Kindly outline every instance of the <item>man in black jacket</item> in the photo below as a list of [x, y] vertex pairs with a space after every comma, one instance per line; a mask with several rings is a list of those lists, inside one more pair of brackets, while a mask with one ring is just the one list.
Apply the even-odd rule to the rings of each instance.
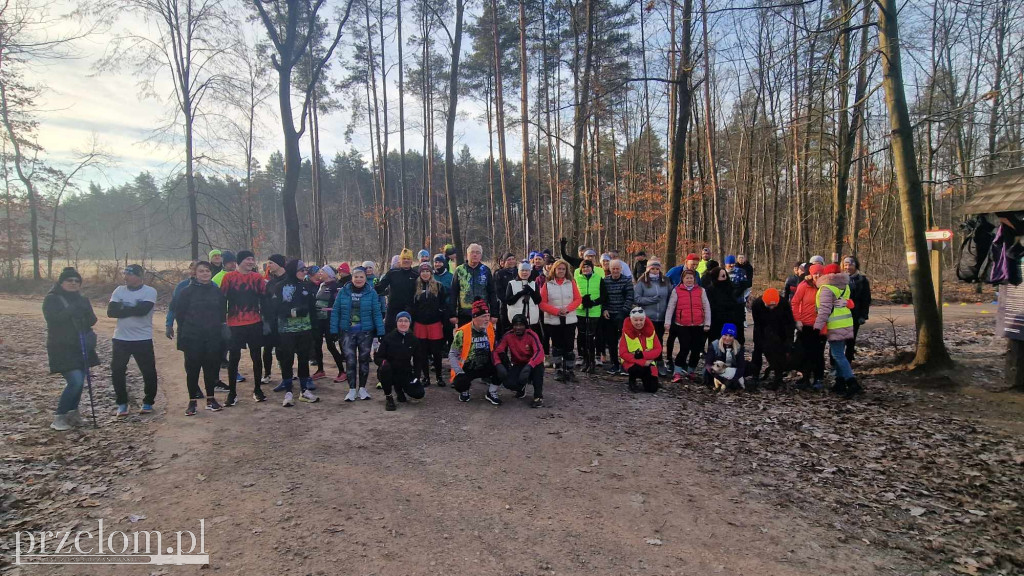
[[380, 279], [375, 287], [376, 292], [380, 295], [387, 295], [387, 302], [385, 320], [385, 332], [392, 332], [396, 326], [395, 320], [399, 312], [409, 311], [412, 303], [416, 288], [416, 283], [419, 273], [412, 268], [413, 254], [411, 250], [407, 248], [400, 253], [398, 268], [390, 270]]
[[850, 277], [850, 298], [855, 303], [852, 312], [854, 323], [854, 339], [847, 340], [845, 353], [848, 360], [852, 363], [855, 356], [855, 346], [857, 335], [861, 326], [868, 320], [871, 306], [871, 288], [869, 279], [859, 270], [859, 259], [855, 256], [846, 256], [843, 261], [844, 269]]

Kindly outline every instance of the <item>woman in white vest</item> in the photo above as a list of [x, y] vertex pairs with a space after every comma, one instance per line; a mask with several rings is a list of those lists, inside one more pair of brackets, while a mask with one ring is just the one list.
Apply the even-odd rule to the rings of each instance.
[[573, 371], [574, 365], [573, 344], [575, 340], [576, 325], [578, 320], [576, 310], [582, 304], [582, 297], [573, 278], [570, 265], [564, 259], [559, 259], [549, 268], [547, 281], [542, 285], [540, 308], [544, 315], [544, 324], [551, 334], [552, 346], [552, 353], [558, 372], [555, 379], [561, 381], [574, 379]]
[[505, 298], [507, 319], [509, 324], [516, 315], [521, 314], [526, 318], [529, 328], [538, 334], [543, 342], [541, 326], [541, 313], [539, 307], [541, 300], [540, 292], [537, 288], [537, 283], [529, 279], [533, 270], [531, 263], [525, 260], [518, 265], [517, 277], [509, 281], [506, 289]]

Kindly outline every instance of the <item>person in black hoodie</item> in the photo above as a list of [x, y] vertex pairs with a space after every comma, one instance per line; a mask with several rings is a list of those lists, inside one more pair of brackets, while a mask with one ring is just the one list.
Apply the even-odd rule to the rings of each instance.
[[412, 317], [408, 312], [403, 311], [396, 315], [396, 329], [390, 332], [382, 339], [373, 359], [378, 365], [378, 377], [385, 393], [385, 411], [393, 411], [397, 409], [393, 392], [397, 397], [398, 402], [407, 402], [406, 396], [416, 399], [422, 399], [425, 394], [424, 387], [414, 375], [413, 360], [418, 341], [411, 331]]
[[309, 370], [309, 357], [313, 340], [313, 331], [311, 315], [315, 315], [315, 304], [316, 289], [306, 277], [305, 265], [300, 260], [291, 260], [286, 263], [284, 276], [281, 282], [275, 285], [273, 300], [273, 308], [278, 326], [279, 339], [278, 356], [282, 379], [282, 386], [285, 392], [283, 407], [294, 407], [292, 389], [293, 362], [297, 356], [299, 377], [301, 392], [300, 401], [312, 403], [318, 402], [319, 398], [311, 391], [315, 389]]
[[854, 323], [853, 330], [855, 336], [851, 339], [847, 340], [845, 354], [851, 365], [854, 359], [856, 339], [860, 328], [868, 320], [872, 298], [870, 280], [859, 270], [859, 259], [852, 255], [844, 258], [843, 263], [845, 271], [850, 277], [850, 298], [855, 304], [852, 312]]
[[177, 338], [177, 349], [183, 352], [189, 401], [185, 416], [194, 416], [197, 408], [197, 400], [205, 398], [198, 385], [200, 372], [202, 370], [206, 395], [206, 409], [216, 412], [221, 410], [221, 405], [215, 400], [215, 387], [220, 369], [220, 362], [225, 342], [222, 336], [222, 327], [226, 321], [226, 299], [222, 292], [212, 281], [212, 270], [209, 262], [201, 261], [196, 264], [195, 278], [172, 301], [175, 312], [174, 320], [178, 323]]
[[[733, 324], [737, 326], [742, 326], [743, 320], [743, 303], [737, 302], [733, 285], [729, 278], [728, 271], [724, 268], [716, 266], [707, 272], [702, 283], [706, 289], [711, 311], [712, 323], [708, 334], [720, 334], [723, 326], [727, 324]], [[744, 340], [743, 331], [739, 330], [735, 337], [742, 344]]]
[[61, 272], [56, 283], [46, 295], [42, 304], [43, 315], [47, 325], [46, 346], [50, 373], [59, 373], [64, 377], [66, 384], [59, 400], [51, 428], [58, 431], [65, 431], [85, 424], [78, 412], [78, 408], [88, 369], [100, 363], [95, 349], [96, 339], [92, 327], [97, 322], [97, 318], [88, 299], [79, 293], [83, 278], [74, 267], [66, 267]]
[[381, 296], [387, 295], [387, 300], [385, 318], [385, 332], [393, 331], [396, 327], [395, 320], [398, 313], [404, 311], [409, 311], [413, 300], [419, 275], [418, 269], [412, 269], [413, 255], [412, 251], [406, 248], [399, 254], [399, 267], [390, 270], [376, 283], [375, 290]]
[[438, 386], [446, 386], [442, 374], [442, 360], [446, 355], [443, 324], [450, 316], [448, 293], [444, 286], [435, 279], [431, 263], [426, 262], [419, 265], [419, 275], [411, 309], [411, 317], [415, 324], [413, 331], [417, 344], [415, 355], [416, 375], [422, 377], [423, 386], [430, 386], [430, 367], [432, 362]]
[[517, 277], [518, 267], [518, 262], [512, 253], [506, 252], [498, 262], [498, 268], [494, 274], [495, 290], [500, 309], [499, 319], [496, 328], [496, 338], [500, 339], [502, 335], [510, 329], [511, 325], [507, 318], [507, 309], [505, 299], [508, 283]]
[[[274, 356], [274, 350], [278, 348], [279, 337], [273, 299], [277, 286], [283, 281], [286, 261], [285, 256], [275, 253], [268, 258], [267, 267], [267, 283], [261, 308], [263, 324], [263, 345], [262, 349], [263, 377], [262, 384], [268, 384], [272, 382], [271, 372]], [[275, 392], [284, 391], [283, 384], [275, 388]]]

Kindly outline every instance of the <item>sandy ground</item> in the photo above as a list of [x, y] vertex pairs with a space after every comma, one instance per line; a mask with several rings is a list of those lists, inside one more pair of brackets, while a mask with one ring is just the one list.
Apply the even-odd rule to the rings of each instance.
[[[162, 335], [156, 341], [160, 388], [156, 415], [115, 422], [107, 416], [99, 430], [72, 433], [137, 439], [137, 451], [147, 454], [143, 468], [111, 479], [112, 489], [97, 497], [97, 507], [66, 510], [67, 518], [104, 518], [119, 529], [190, 530], [205, 518], [209, 569], [220, 574], [466, 574], [493, 575], [590, 574], [676, 574], [841, 575], [924, 573], [930, 568], [902, 551], [850, 536], [828, 511], [787, 507], [765, 491], [749, 491], [734, 475], [703, 460], [700, 451], [678, 449], [678, 404], [690, 401], [675, 394], [631, 395], [622, 379], [596, 378], [563, 385], [548, 378], [545, 408], [534, 410], [504, 391], [505, 405], [494, 407], [482, 400], [483, 386], [474, 387], [472, 402], [460, 404], [451, 388], [429, 388], [425, 399], [385, 413], [382, 391], [374, 390], [372, 401], [344, 404], [345, 384], [320, 383], [321, 403], [282, 408], [279, 393], [257, 405], [246, 392], [240, 405], [216, 414], [202, 410], [191, 419], [182, 413], [187, 402], [181, 356]], [[199, 574], [199, 567], [73, 567], [22, 567], [20, 574]], [[38, 301], [0, 299], [0, 314], [15, 317], [33, 334], [43, 329]], [[947, 306], [946, 319], [974, 318], [994, 306]], [[114, 321], [103, 317], [96, 328], [101, 340], [111, 335]], [[59, 378], [47, 377], [51, 405], [59, 391]], [[893, 315], [905, 326], [911, 309], [893, 306]], [[886, 309], [876, 309], [871, 323], [886, 328]], [[137, 403], [142, 385], [135, 379], [131, 396]], [[138, 524], [126, 521], [131, 514], [146, 516]], [[107, 415], [114, 408], [109, 400], [99, 406]], [[37, 417], [40, 428], [48, 423], [45, 412]], [[712, 442], [714, 438], [693, 438], [690, 443]], [[251, 382], [238, 385], [241, 391], [251, 391]], [[252, 375], [245, 359], [242, 372]]]

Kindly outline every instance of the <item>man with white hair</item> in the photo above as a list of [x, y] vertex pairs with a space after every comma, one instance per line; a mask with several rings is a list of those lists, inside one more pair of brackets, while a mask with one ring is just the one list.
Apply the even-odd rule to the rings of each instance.
[[[467, 247], [467, 261], [456, 268], [450, 292], [451, 304], [450, 308], [455, 314], [450, 320], [451, 324], [455, 327], [464, 325], [472, 320], [473, 303], [478, 300], [483, 300], [487, 305], [489, 309], [497, 310], [496, 288], [492, 273], [489, 267], [482, 263], [483, 251], [479, 244], [473, 243]], [[497, 323], [497, 315], [490, 318], [492, 323]]]

